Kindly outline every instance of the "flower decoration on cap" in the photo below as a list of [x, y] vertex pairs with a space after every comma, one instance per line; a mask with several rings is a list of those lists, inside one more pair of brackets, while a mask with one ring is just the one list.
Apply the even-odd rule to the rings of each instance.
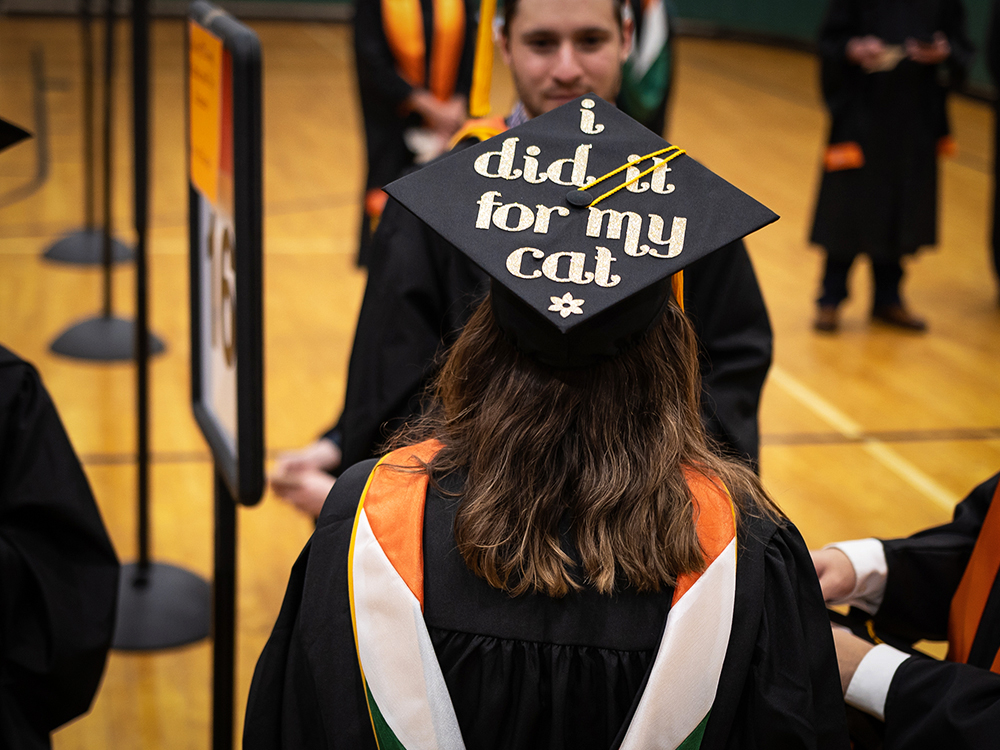
[[558, 312], [564, 319], [571, 314], [583, 314], [582, 306], [584, 303], [584, 299], [574, 299], [572, 293], [568, 292], [561, 297], [551, 296], [550, 299], [552, 303], [547, 310], [554, 312]]

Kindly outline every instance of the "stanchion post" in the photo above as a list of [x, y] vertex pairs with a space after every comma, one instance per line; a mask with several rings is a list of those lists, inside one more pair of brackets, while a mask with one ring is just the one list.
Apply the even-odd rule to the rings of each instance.
[[[105, 12], [104, 67], [103, 71], [104, 89], [102, 130], [103, 134], [103, 226], [99, 238], [96, 232], [83, 231], [68, 235], [51, 246], [44, 254], [47, 259], [84, 265], [92, 262], [95, 240], [100, 242], [100, 261], [102, 268], [102, 309], [98, 316], [77, 322], [57, 337], [49, 347], [55, 353], [78, 359], [94, 361], [116, 361], [133, 360], [137, 358], [138, 325], [132, 321], [114, 317], [112, 263], [128, 258], [132, 253], [112, 237], [113, 208], [112, 201], [112, 177], [115, 21], [116, 0], [106, 0]], [[142, 341], [146, 342], [147, 355], [161, 353], [166, 348], [162, 341], [148, 332], [148, 323]], [[138, 116], [147, 117], [148, 113], [144, 112]], [[148, 56], [148, 41], [145, 54]]]
[[148, 0], [133, 0], [132, 17], [133, 107], [134, 193], [134, 220], [137, 237], [136, 252], [136, 328], [137, 423], [138, 565], [141, 573], [148, 569], [150, 556], [149, 549], [149, 356], [147, 241], [148, 226], [149, 98], [149, 13]]
[[217, 465], [214, 471], [214, 494], [215, 516], [213, 615], [212, 726], [212, 750], [229, 750], [233, 748], [236, 604], [236, 544], [237, 506]]
[[[83, 188], [84, 228], [68, 233], [46, 248], [42, 257], [49, 261], [81, 266], [103, 265], [105, 258], [105, 231], [96, 226], [96, 200], [99, 188], [96, 183], [95, 162], [95, 102], [94, 19], [93, 0], [79, 0], [82, 87], [81, 100], [83, 148]], [[132, 261], [132, 250], [120, 241], [112, 238], [110, 242], [112, 263]], [[108, 0], [108, 9], [113, 9], [112, 0]], [[85, 355], [88, 350], [85, 346], [83, 358], [91, 358]]]
[[80, 6], [82, 47], [82, 110], [83, 114], [82, 129], [84, 144], [84, 197], [85, 231], [92, 232], [95, 226], [94, 141], [94, 72], [92, 19], [91, 0], [81, 0]]
[[149, 548], [149, 413], [148, 364], [155, 339], [149, 335], [148, 322], [147, 274], [149, 109], [149, 17], [148, 0], [133, 0], [132, 19], [134, 194], [134, 219], [138, 240], [136, 258], [136, 318], [131, 345], [137, 365], [137, 438], [138, 562], [122, 566], [117, 617], [113, 647], [120, 650], [147, 651], [172, 647], [201, 640], [209, 635], [211, 620], [209, 584], [193, 573], [172, 565], [151, 562]]
[[103, 182], [102, 186], [103, 202], [102, 269], [103, 277], [103, 298], [102, 313], [105, 318], [111, 318], [113, 306], [112, 293], [112, 183], [112, 172], [111, 165], [113, 149], [112, 137], [113, 87], [115, 12], [115, 0], [107, 0], [105, 9], [104, 88], [102, 132], [103, 158]]

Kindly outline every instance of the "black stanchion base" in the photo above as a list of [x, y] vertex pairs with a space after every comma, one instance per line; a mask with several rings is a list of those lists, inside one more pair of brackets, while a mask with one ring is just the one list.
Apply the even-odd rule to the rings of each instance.
[[[48, 247], [43, 254], [44, 259], [55, 262], [82, 265], [100, 265], [103, 261], [103, 231], [98, 229], [86, 229], [68, 234]], [[134, 251], [119, 240], [112, 238], [111, 253], [113, 263], [131, 262], [134, 258]]]
[[[50, 350], [54, 353], [73, 358], [97, 361], [120, 361], [135, 359], [135, 321], [112, 317], [101, 316], [83, 320], [73, 325], [57, 337], [50, 346]], [[153, 334], [149, 333], [149, 351], [151, 355], [159, 354], [165, 351], [165, 343]]]
[[127, 651], [139, 651], [164, 649], [196, 642], [207, 638], [210, 632], [212, 600], [210, 584], [195, 574], [170, 564], [150, 563], [143, 571], [137, 563], [122, 565], [119, 586], [119, 594], [115, 629], [111, 648]]

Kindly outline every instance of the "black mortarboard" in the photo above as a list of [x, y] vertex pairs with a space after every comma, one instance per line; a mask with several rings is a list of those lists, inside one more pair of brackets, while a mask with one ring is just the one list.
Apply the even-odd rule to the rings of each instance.
[[387, 192], [477, 264], [491, 277], [494, 313], [500, 326], [521, 350], [552, 367], [582, 366], [619, 352], [658, 319], [670, 297], [670, 277], [689, 264], [777, 219], [773, 212], [595, 95], [587, 95], [483, 142], [428, 165], [386, 187]]
[[0, 152], [11, 146], [27, 138], [31, 137], [30, 133], [15, 125], [0, 117]]

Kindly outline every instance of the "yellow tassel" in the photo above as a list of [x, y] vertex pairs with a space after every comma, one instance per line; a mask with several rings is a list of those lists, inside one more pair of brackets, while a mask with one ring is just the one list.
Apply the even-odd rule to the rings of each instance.
[[672, 288], [673, 294], [681, 310], [684, 311], [685, 307], [684, 302], [684, 288], [683, 269], [673, 274], [671, 278]]
[[587, 205], [591, 207], [623, 188], [627, 187], [655, 170], [664, 164], [679, 156], [688, 153], [683, 149], [673, 145], [667, 147], [630, 161], [623, 165], [599, 178], [595, 178], [577, 190], [582, 191], [586, 190], [636, 164], [669, 151], [675, 150], [675, 152], [660, 162], [639, 173], [635, 177], [605, 193], [592, 201]]
[[490, 96], [493, 61], [493, 22], [496, 10], [496, 0], [481, 0], [480, 14], [475, 53], [473, 75], [469, 108], [470, 116], [474, 118], [484, 117], [490, 113]]
[[876, 645], [884, 643], [884, 641], [877, 636], [875, 631], [873, 619], [868, 619], [865, 624], [869, 636]]

